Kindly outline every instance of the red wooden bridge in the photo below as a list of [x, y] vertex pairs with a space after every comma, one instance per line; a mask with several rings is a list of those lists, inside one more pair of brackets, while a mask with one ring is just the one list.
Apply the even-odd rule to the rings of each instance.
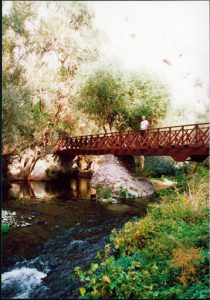
[[106, 134], [90, 135], [74, 137], [59, 139], [54, 148], [54, 153], [60, 155], [96, 155], [109, 154], [120, 155], [167, 156], [171, 156], [177, 161], [185, 161], [189, 156], [193, 160], [198, 162], [204, 160], [209, 154], [209, 132], [210, 124], [206, 123], [197, 124], [157, 128], [152, 128], [148, 130], [145, 136], [142, 136], [140, 131], [133, 131], [115, 132]]

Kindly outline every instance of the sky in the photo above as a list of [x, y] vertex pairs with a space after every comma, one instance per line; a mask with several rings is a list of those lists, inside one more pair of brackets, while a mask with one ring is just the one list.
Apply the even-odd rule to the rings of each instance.
[[175, 107], [179, 106], [190, 105], [198, 110], [203, 110], [203, 103], [208, 103], [209, 83], [209, 5], [208, 1], [92, 1], [88, 3], [93, 7], [95, 15], [94, 23], [98, 28], [104, 32], [104, 39], [101, 47], [101, 51], [105, 58], [118, 61], [128, 70], [143, 71], [148, 72], [167, 83], [171, 89], [172, 99], [172, 103]]

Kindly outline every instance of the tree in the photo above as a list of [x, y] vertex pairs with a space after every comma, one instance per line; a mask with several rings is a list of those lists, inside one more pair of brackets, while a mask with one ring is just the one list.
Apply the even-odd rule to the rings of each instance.
[[[50, 136], [50, 141], [53, 144], [59, 133], [62, 132], [70, 133], [77, 127], [78, 121], [74, 107], [74, 98], [72, 94], [74, 83], [74, 79], [79, 66], [85, 62], [95, 60], [98, 56], [97, 47], [97, 43], [94, 44], [98, 37], [98, 32], [93, 28], [92, 21], [93, 16], [85, 3], [73, 1], [46, 1], [42, 2], [30, 1], [12, 1], [9, 10], [4, 9], [3, 22], [3, 137], [4, 152], [12, 148], [21, 150], [31, 144], [41, 143], [47, 131]], [[88, 42], [91, 38], [92, 43]]]
[[128, 73], [123, 70], [117, 69], [109, 65], [95, 68], [81, 84], [81, 88], [78, 94], [78, 101], [77, 106], [92, 119], [97, 123], [98, 127], [107, 132], [107, 126], [110, 131], [114, 129], [118, 130], [133, 129], [138, 129], [141, 115], [146, 115], [152, 125], [156, 125], [160, 120], [166, 116], [168, 105], [169, 107], [169, 93], [166, 86], [165, 86], [157, 80], [148, 75], [141, 75], [134, 73]]
[[95, 121], [99, 128], [103, 128], [104, 131], [107, 132], [107, 125], [111, 132], [114, 123], [118, 117], [119, 113], [119, 108], [125, 106], [125, 99], [123, 96], [124, 83], [119, 73], [114, 70], [109, 70], [110, 66], [107, 67], [102, 67], [95, 70], [86, 81], [79, 92], [78, 96], [79, 100], [78, 99], [77, 107], [85, 113], [92, 119]]
[[[49, 117], [44, 126], [38, 126], [37, 135], [40, 139], [45, 130], [49, 132], [52, 144], [60, 134], [71, 134], [78, 126], [78, 120], [74, 106], [74, 98], [72, 94], [75, 81], [75, 76], [79, 66], [85, 62], [95, 60], [98, 54], [96, 41], [97, 39], [97, 34], [92, 25], [92, 16], [85, 3], [81, 2], [47, 2], [43, 4], [43, 9], [48, 11], [48, 16], [40, 19], [38, 28], [36, 34], [36, 62], [34, 65], [33, 73], [38, 75], [35, 80], [33, 76], [28, 76], [29, 80], [33, 78], [31, 82], [35, 91], [34, 101], [42, 103], [42, 109], [39, 113], [43, 114], [43, 110], [47, 112]], [[31, 69], [31, 65], [28, 61], [28, 72], [30, 75]], [[92, 41], [90, 44], [89, 39]]]
[[[25, 27], [25, 22], [32, 19], [35, 15], [32, 9], [32, 4], [24, 1], [17, 2], [13, 2], [12, 7], [9, 13], [3, 15], [2, 26], [3, 24], [3, 86], [2, 84], [3, 92], [3, 145], [5, 151], [13, 151], [23, 136], [27, 142], [31, 137], [31, 133], [29, 124], [30, 122], [30, 117], [29, 119], [27, 113], [31, 108], [30, 98], [31, 96], [31, 91], [27, 84], [24, 67], [20, 63], [20, 58], [24, 56], [26, 47], [25, 44], [29, 39], [29, 34]], [[4, 10], [5, 2], [3, 8]]]

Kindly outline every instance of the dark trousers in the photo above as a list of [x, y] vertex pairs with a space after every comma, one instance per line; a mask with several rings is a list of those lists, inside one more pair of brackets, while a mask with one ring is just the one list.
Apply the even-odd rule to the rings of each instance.
[[140, 133], [142, 137], [143, 144], [146, 144], [146, 142], [147, 130], [140, 130]]
[[140, 130], [141, 135], [144, 139], [146, 137], [147, 131], [148, 130]]

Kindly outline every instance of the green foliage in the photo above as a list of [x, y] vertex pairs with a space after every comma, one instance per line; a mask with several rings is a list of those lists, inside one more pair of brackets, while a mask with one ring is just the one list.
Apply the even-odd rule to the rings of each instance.
[[101, 198], [107, 199], [112, 197], [112, 189], [113, 188], [109, 187], [98, 186], [96, 190], [97, 190], [97, 195]]
[[166, 87], [162, 84], [146, 75], [138, 75], [131, 73], [126, 75], [126, 72], [111, 65], [106, 65], [101, 67], [97, 67], [90, 72], [85, 78], [81, 84], [81, 88], [79, 94], [78, 93], [79, 100], [77, 104], [80, 109], [96, 122], [99, 128], [103, 128], [106, 133], [107, 129], [107, 125], [110, 131], [113, 129], [122, 130], [130, 128], [131, 129], [139, 129], [140, 116], [146, 115], [152, 125], [155, 125], [161, 118], [165, 117], [169, 103], [169, 95]]
[[135, 199], [136, 197], [136, 196], [129, 192], [128, 191], [126, 188], [123, 188], [122, 185], [118, 191], [118, 197], [122, 199], [128, 198], [131, 199]]
[[149, 121], [151, 127], [157, 125], [159, 121], [165, 117], [169, 106], [169, 94], [168, 87], [149, 74], [142, 74], [132, 73], [127, 75], [126, 82], [126, 90], [128, 102], [127, 103], [125, 121], [131, 124], [129, 126], [134, 129], [139, 129], [140, 116], [145, 115]]
[[[96, 188], [98, 197], [104, 199], [109, 199], [111, 200], [113, 196], [113, 191], [112, 187], [105, 187], [99, 186]], [[114, 197], [115, 199], [117, 193], [117, 197], [119, 197], [121, 199], [129, 198], [132, 199], [136, 198], [135, 195], [132, 194], [128, 192], [129, 191], [121, 186], [119, 189], [120, 190], [115, 191], [115, 195]]]
[[28, 142], [33, 138], [31, 134], [30, 125], [30, 116], [27, 115], [31, 108], [31, 91], [27, 84], [24, 67], [20, 64], [20, 60], [18, 56], [22, 56], [24, 55], [19, 53], [21, 47], [25, 47], [24, 43], [28, 42], [28, 38], [29, 36], [25, 26], [25, 22], [32, 18], [34, 15], [32, 8], [32, 3], [25, 3], [25, 1], [21, 1], [17, 2], [13, 2], [9, 13], [3, 15], [3, 141], [4, 147], [8, 144], [9, 152], [15, 149], [23, 138]]
[[74, 271], [84, 285], [80, 289], [80, 299], [94, 299], [103, 298], [128, 299], [132, 298], [137, 299], [182, 299], [195, 298], [201, 299], [206, 297], [208, 292], [208, 214], [206, 194], [202, 193], [203, 188], [208, 186], [208, 175], [201, 179], [201, 175], [195, 175], [196, 179], [188, 179], [190, 186], [196, 182], [202, 181], [202, 185], [196, 185], [196, 192], [192, 188], [192, 196], [195, 202], [191, 202], [188, 195], [178, 191], [168, 196], [161, 196], [161, 202], [149, 205], [148, 214], [144, 217], [131, 222], [127, 222], [120, 231], [112, 230], [111, 242], [114, 244], [114, 252], [110, 255], [110, 245], [98, 255], [98, 262], [91, 265], [89, 269], [85, 271], [78, 267]]
[[[115, 129], [122, 130], [129, 128], [135, 129], [139, 127], [139, 116], [146, 113], [152, 125], [165, 116], [168, 104], [168, 93], [163, 85], [150, 77], [133, 75], [109, 65], [94, 69], [92, 73], [87, 72], [79, 93], [79, 84], [81, 76], [81, 66], [87, 64], [87, 70], [92, 68], [88, 65], [95, 63], [99, 56], [98, 50], [99, 38], [99, 33], [93, 26], [93, 14], [89, 8], [88, 4], [82, 1], [38, 2], [34, 1], [11, 1], [10, 9], [6, 11], [6, 4], [3, 11], [3, 141], [3, 152], [21, 151], [24, 147], [42, 143], [46, 132], [51, 136], [49, 140], [52, 146], [57, 138], [66, 135], [87, 133], [87, 126], [90, 132], [100, 129], [109, 130]], [[46, 10], [46, 15], [40, 14], [42, 10]]]
[[124, 85], [121, 76], [115, 71], [105, 67], [106, 68], [100, 68], [95, 70], [85, 82], [81, 89], [79, 93], [79, 100], [77, 105], [83, 112], [87, 114], [98, 124], [99, 128], [103, 128], [106, 132], [106, 125], [108, 125], [111, 131], [113, 124], [116, 120], [119, 114], [119, 109], [124, 106], [124, 99], [122, 96], [122, 92]]
[[[78, 114], [75, 110], [74, 99], [74, 85], [76, 72], [80, 65], [86, 62], [95, 60], [97, 57], [97, 44], [93, 44], [97, 39], [97, 34], [92, 25], [92, 20], [93, 16], [86, 3], [73, 1], [61, 2], [11, 1], [11, 6], [4, 4], [3, 11], [3, 106], [3, 150], [5, 153], [15, 151], [20, 151], [24, 148], [32, 145], [42, 143], [45, 133], [48, 132], [50, 136], [49, 142], [53, 144], [58, 137], [59, 131], [65, 131], [68, 135], [72, 133], [72, 130], [80, 130]], [[43, 10], [46, 10], [46, 16], [39, 13]]]
[[10, 228], [9, 224], [1, 224], [1, 232], [8, 232]]
[[182, 172], [178, 173], [180, 174], [177, 174], [176, 178], [177, 184], [177, 188], [181, 191], [183, 192], [186, 191], [187, 187], [187, 175]]
[[197, 173], [203, 177], [208, 175], [209, 171], [209, 168], [204, 165], [205, 166], [199, 165], [197, 169]]
[[[146, 156], [148, 157], [145, 157], [145, 172], [147, 172], [151, 175], [149, 176], [158, 177], [164, 175], [177, 175], [179, 172], [179, 168], [175, 162], [171, 159], [167, 157], [150, 156]], [[141, 172], [141, 171], [142, 170], [138, 171]]]
[[119, 197], [122, 198], [126, 198], [127, 196], [127, 190], [121, 187], [119, 191]]

